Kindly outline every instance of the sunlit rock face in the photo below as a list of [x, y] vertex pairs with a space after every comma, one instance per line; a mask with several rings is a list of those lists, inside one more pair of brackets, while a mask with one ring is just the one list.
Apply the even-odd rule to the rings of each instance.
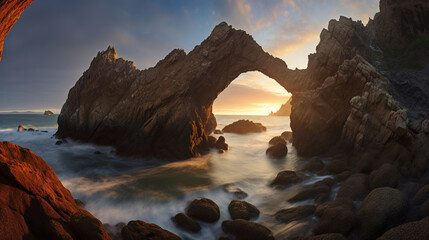
[[4, 40], [6, 36], [11, 29], [12, 27], [19, 18], [24, 9], [30, 5], [34, 0], [1, 0], [0, 3], [0, 62], [2, 56]]
[[9, 142], [0, 142], [0, 220], [0, 234], [2, 239], [92, 239], [105, 240], [110, 239], [101, 222], [86, 211], [77, 206], [69, 190], [64, 187], [50, 166], [42, 159], [30, 150], [20, 147]]
[[257, 70], [274, 79], [289, 91], [296, 91], [295, 78], [288, 77], [292, 72], [283, 61], [268, 54], [244, 31], [234, 29], [224, 22], [215, 27], [210, 36], [188, 54], [178, 49], [174, 50], [152, 68], [142, 71], [135, 68], [132, 62], [117, 58], [115, 49], [110, 47], [96, 55], [89, 68], [70, 91], [67, 100], [58, 119], [59, 128], [56, 136], [116, 146], [118, 153], [132, 155], [153, 155], [158, 157], [182, 159], [199, 155], [208, 142], [207, 136], [215, 129], [216, 123], [212, 111], [212, 104], [219, 94], [236, 78], [244, 72]]

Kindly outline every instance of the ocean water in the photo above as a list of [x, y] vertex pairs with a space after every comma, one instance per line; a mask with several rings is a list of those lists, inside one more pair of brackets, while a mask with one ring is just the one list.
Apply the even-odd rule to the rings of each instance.
[[[86, 204], [85, 208], [102, 221], [112, 225], [137, 219], [156, 224], [179, 235], [185, 239], [215, 239], [224, 235], [221, 229], [222, 221], [230, 219], [228, 206], [234, 195], [223, 190], [226, 185], [238, 187], [247, 193], [248, 197], [244, 199], [257, 207], [261, 212], [259, 218], [254, 220], [270, 228], [276, 236], [285, 237], [298, 232], [308, 232], [315, 220], [296, 221], [286, 224], [277, 222], [274, 217], [274, 213], [282, 209], [310, 202], [291, 204], [285, 201], [301, 188], [324, 178], [312, 175], [302, 183], [283, 190], [273, 189], [268, 185], [281, 170], [299, 170], [307, 161], [298, 157], [292, 144], [288, 144], [289, 153], [285, 159], [270, 159], [265, 156], [265, 151], [271, 138], [280, 135], [283, 131], [290, 130], [290, 117], [246, 116], [216, 116], [219, 129], [239, 119], [247, 119], [261, 123], [268, 128], [266, 132], [241, 135], [229, 133], [223, 134], [230, 148], [227, 152], [221, 154], [214, 150], [208, 154], [201, 157], [175, 162], [170, 162], [149, 158], [125, 158], [116, 156], [112, 148], [73, 141], [60, 145], [55, 144], [57, 140], [53, 136], [57, 128], [57, 115], [46, 116], [39, 114], [0, 114], [0, 141], [9, 141], [32, 150], [36, 154], [40, 156], [53, 168], [65, 187], [70, 190], [74, 198], [80, 199]], [[202, 231], [198, 233], [190, 233], [177, 228], [170, 218], [180, 212], [184, 212], [190, 201], [200, 197], [210, 198], [220, 206], [221, 218], [218, 222], [211, 224], [202, 223]], [[16, 132], [19, 124], [48, 132]]]

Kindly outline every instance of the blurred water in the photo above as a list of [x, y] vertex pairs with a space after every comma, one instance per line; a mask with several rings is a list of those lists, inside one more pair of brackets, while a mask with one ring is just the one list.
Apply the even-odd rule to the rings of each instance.
[[[304, 185], [311, 184], [321, 178], [313, 175], [302, 184], [283, 190], [275, 190], [267, 185], [282, 170], [297, 170], [302, 164], [292, 145], [288, 144], [289, 152], [286, 158], [281, 160], [268, 159], [265, 155], [268, 141], [286, 130], [290, 130], [289, 117], [245, 116], [216, 116], [219, 129], [239, 119], [247, 119], [261, 123], [268, 128], [266, 132], [241, 135], [227, 133], [223, 134], [231, 149], [221, 155], [214, 150], [203, 157], [176, 162], [169, 162], [148, 158], [125, 158], [116, 156], [112, 148], [71, 141], [61, 145], [55, 145], [56, 139], [52, 137], [57, 128], [56, 121], [57, 115], [49, 116], [30, 114], [0, 114], [0, 141], [9, 141], [30, 149], [45, 160], [55, 171], [65, 187], [71, 191], [74, 197], [86, 202], [85, 208], [104, 223], [114, 224], [137, 219], [157, 224], [187, 239], [216, 239], [222, 235], [221, 222], [230, 218], [227, 208], [234, 195], [223, 190], [226, 183], [242, 188], [249, 195], [245, 200], [253, 204], [260, 209], [261, 215], [256, 221], [265, 225], [278, 235], [299, 228], [305, 228], [302, 222], [293, 222], [289, 224], [279, 224], [273, 216], [276, 211], [291, 206], [286, 200]], [[176, 228], [170, 218], [179, 212], [183, 212], [190, 201], [198, 197], [207, 197], [216, 202], [221, 210], [221, 219], [215, 224], [202, 224], [203, 228], [200, 233], [189, 233]], [[16, 128], [20, 124], [33, 127], [49, 132], [17, 132]], [[100, 154], [94, 154], [97, 150]]]

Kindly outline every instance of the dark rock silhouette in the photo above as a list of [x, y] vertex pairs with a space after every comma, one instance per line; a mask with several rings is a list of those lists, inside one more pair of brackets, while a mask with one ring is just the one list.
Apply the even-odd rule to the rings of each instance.
[[0, 234], [2, 239], [110, 239], [101, 222], [89, 213], [77, 206], [71, 194], [61, 183], [52, 169], [48, 164], [30, 150], [18, 146], [8, 142], [0, 142], [0, 202], [1, 208], [0, 221], [8, 224], [1, 224], [0, 229]]
[[44, 115], [53, 115], [54, 113], [52, 111], [48, 110], [47, 109], [44, 113]]
[[262, 132], [266, 131], [266, 127], [264, 126], [260, 123], [254, 123], [253, 121], [247, 120], [239, 120], [237, 121], [232, 123], [226, 126], [222, 129], [222, 132], [229, 133], [245, 134], [249, 133]]
[[123, 227], [121, 233], [123, 240], [138, 240], [142, 239], [161, 240], [181, 240], [181, 238], [175, 234], [164, 229], [155, 224], [146, 223], [146, 222], [138, 220], [133, 220], [135, 221], [130, 221], [127, 225]]
[[16, 22], [19, 18], [21, 14], [34, 0], [4, 0], [0, 1], [0, 62], [1, 62], [4, 40], [6, 36]]
[[275, 112], [272, 112], [268, 115], [271, 116], [290, 116], [291, 111], [292, 107], [291, 103], [292, 99], [292, 97], [290, 97], [286, 103], [281, 105], [280, 109], [279, 110]]

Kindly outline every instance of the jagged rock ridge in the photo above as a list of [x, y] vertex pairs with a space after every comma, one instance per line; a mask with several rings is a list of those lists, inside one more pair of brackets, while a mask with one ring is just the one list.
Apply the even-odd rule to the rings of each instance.
[[272, 112], [268, 115], [271, 116], [290, 116], [292, 105], [291, 106], [292, 98], [291, 96], [286, 103], [281, 105], [280, 109], [279, 110], [275, 112]]

